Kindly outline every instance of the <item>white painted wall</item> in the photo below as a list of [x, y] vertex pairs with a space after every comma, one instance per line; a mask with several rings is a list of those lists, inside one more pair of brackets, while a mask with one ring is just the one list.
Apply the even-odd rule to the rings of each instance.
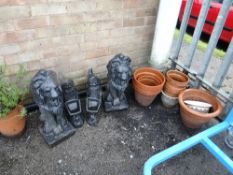
[[153, 43], [151, 56], [150, 61], [151, 66], [157, 69], [161, 70], [165, 70], [167, 66], [168, 59], [170, 52], [171, 44], [172, 46], [173, 36], [175, 31], [176, 25], [178, 18], [179, 13], [182, 0], [160, 0], [159, 11], [158, 10], [157, 20], [155, 28], [154, 39]]

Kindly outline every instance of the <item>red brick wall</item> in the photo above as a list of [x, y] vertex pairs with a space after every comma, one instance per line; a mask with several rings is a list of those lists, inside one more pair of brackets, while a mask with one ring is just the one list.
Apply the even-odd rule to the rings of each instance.
[[63, 72], [67, 76], [74, 79], [78, 83], [85, 81], [87, 69], [92, 67], [97, 74], [101, 77], [106, 77], [106, 64], [114, 55], [120, 52], [131, 57], [133, 66], [137, 66], [144, 63], [148, 60], [150, 53], [153, 36], [155, 18], [159, 0], [0, 0], [0, 62], [7, 64], [7, 75], [15, 75], [17, 64], [23, 64], [27, 71], [33, 73], [41, 68], [51, 69]]

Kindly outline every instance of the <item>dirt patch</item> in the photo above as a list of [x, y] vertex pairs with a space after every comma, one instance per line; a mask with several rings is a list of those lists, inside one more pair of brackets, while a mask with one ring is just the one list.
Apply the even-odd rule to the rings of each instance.
[[[180, 120], [178, 108], [167, 109], [163, 108], [159, 100], [155, 101], [149, 108], [140, 107], [134, 100], [133, 95], [130, 90], [128, 94], [130, 106], [128, 110], [116, 112], [106, 113], [101, 109], [99, 115], [99, 122], [97, 127], [91, 127], [86, 124], [81, 128], [76, 131], [75, 135], [53, 148], [48, 147], [39, 133], [37, 128], [39, 111], [30, 114], [27, 121], [27, 128], [24, 134], [20, 138], [14, 139], [7, 139], [0, 136], [0, 174], [3, 175], [63, 175], [136, 175], [141, 173], [144, 162], [152, 155], [190, 136], [190, 131], [184, 128]], [[206, 151], [200, 145], [193, 149], [169, 161], [155, 169], [157, 175], [185, 174], [194, 175], [214, 175], [219, 174], [228, 175], [227, 171]], [[222, 141], [222, 137], [216, 140]]]

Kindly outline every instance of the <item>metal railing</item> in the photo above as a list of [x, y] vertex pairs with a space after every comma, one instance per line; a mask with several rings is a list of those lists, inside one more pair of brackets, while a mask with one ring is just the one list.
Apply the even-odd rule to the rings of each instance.
[[230, 110], [233, 105], [233, 88], [231, 93], [227, 93], [220, 89], [223, 82], [233, 60], [233, 38], [231, 41], [221, 64], [217, 71], [217, 73], [213, 82], [210, 82], [204, 79], [205, 75], [213, 54], [213, 52], [216, 47], [219, 38], [223, 29], [230, 7], [232, 6], [233, 0], [224, 0], [215, 23], [208, 45], [203, 57], [199, 70], [195, 70], [191, 69], [191, 67], [195, 52], [197, 48], [197, 45], [201, 35], [202, 31], [208, 12], [209, 8], [210, 8], [211, 0], [203, 0], [202, 6], [199, 15], [196, 25], [191, 43], [188, 50], [188, 54], [186, 59], [183, 64], [179, 59], [179, 55], [184, 37], [187, 28], [189, 17], [191, 12], [192, 6], [194, 0], [187, 0], [180, 28], [180, 33], [176, 44], [174, 53], [169, 58], [172, 62], [172, 69], [176, 68], [177, 66], [183, 69], [183, 71], [189, 74], [193, 79], [193, 87], [199, 87], [201, 86], [211, 91], [214, 95], [218, 96], [221, 101], [225, 103], [225, 107], [224, 114], [226, 114]]
[[171, 147], [154, 155], [147, 160], [144, 165], [143, 170], [143, 175], [152, 175], [152, 172], [155, 167], [169, 159], [189, 149], [190, 149], [198, 144], [202, 144], [227, 170], [233, 174], [233, 162], [230, 157], [228, 157], [212, 140], [211, 142], [211, 138], [220, 133], [224, 131], [228, 128], [233, 125], [233, 108], [225, 120], [222, 122], [206, 130], [187, 139], [174, 145]]

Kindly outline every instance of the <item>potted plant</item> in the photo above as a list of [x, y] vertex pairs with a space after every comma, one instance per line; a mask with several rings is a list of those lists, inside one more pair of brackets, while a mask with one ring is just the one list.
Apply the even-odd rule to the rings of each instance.
[[[5, 136], [12, 137], [18, 135], [24, 131], [26, 121], [25, 117], [26, 115], [26, 111], [24, 108], [21, 104], [21, 102], [26, 93], [26, 90], [25, 81], [23, 81], [24, 73], [22, 66], [17, 73], [16, 79], [16, 83], [12, 83], [5, 75], [4, 68], [5, 67], [0, 65], [0, 134], [1, 134]], [[17, 82], [21, 82], [18, 85], [17, 87]]]

